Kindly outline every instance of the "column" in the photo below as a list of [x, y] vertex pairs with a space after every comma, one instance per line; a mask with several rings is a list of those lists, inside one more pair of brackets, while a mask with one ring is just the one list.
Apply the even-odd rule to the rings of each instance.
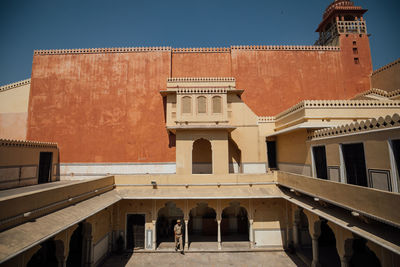
[[293, 236], [294, 248], [297, 249], [300, 247], [299, 236], [300, 218], [300, 210], [296, 210], [294, 214], [293, 231]]
[[253, 232], [253, 219], [250, 219], [249, 222], [249, 234], [250, 248], [254, 248]]
[[188, 230], [188, 226], [189, 220], [187, 219], [185, 219], [185, 250], [188, 250], [189, 248], [189, 241]]
[[349, 263], [350, 258], [346, 256], [342, 257], [340, 257], [341, 265], [341, 267], [348, 267], [350, 266]]
[[153, 227], [152, 240], [153, 238], [152, 250], [156, 250], [156, 244], [157, 246], [156, 239], [156, 220], [152, 220]]
[[319, 252], [318, 241], [319, 235], [314, 234], [313, 236], [312, 234], [312, 250], [313, 258], [312, 262], [311, 267], [317, 267], [321, 266], [319, 262]]
[[217, 220], [218, 226], [218, 240], [217, 238], [218, 242], [218, 250], [221, 250], [222, 249], [221, 242], [221, 220], [219, 219]]

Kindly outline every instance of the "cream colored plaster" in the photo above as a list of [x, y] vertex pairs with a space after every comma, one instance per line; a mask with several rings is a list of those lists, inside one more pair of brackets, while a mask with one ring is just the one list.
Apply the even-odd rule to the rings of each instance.
[[369, 140], [364, 142], [364, 150], [367, 169], [371, 169], [390, 170], [391, 168], [390, 163], [389, 148], [387, 142], [388, 141], [379, 141]]
[[29, 83], [4, 91], [0, 91], [0, 113], [27, 113], [28, 111], [28, 107], [30, 88], [30, 83]]
[[288, 163], [307, 164], [311, 164], [310, 155], [310, 147], [306, 142], [308, 134], [306, 129], [301, 129], [294, 132], [286, 133], [287, 134], [278, 135], [276, 140], [277, 152], [277, 163]]
[[325, 146], [326, 151], [326, 155], [327, 165], [330, 166], [340, 166], [340, 161], [339, 148], [339, 144], [330, 144]]

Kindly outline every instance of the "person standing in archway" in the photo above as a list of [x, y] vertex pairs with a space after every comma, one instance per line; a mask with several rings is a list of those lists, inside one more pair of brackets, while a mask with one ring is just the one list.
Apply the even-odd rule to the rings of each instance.
[[181, 219], [180, 221], [178, 218], [177, 223], [174, 227], [175, 246], [175, 251], [178, 251], [178, 243], [179, 245], [179, 249], [182, 255], [183, 253], [184, 255], [183, 245], [182, 230]]

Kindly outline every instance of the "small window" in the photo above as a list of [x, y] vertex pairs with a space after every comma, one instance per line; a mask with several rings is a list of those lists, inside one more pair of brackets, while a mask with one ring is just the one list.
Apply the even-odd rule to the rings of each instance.
[[197, 109], [199, 114], [203, 114], [206, 113], [207, 109], [206, 98], [207, 97], [201, 96], [197, 98]]
[[185, 114], [190, 114], [192, 109], [191, 106], [191, 97], [187, 96], [183, 96], [185, 97], [182, 97], [182, 113]]
[[358, 49], [357, 48], [353, 48], [353, 54], [356, 55], [358, 54]]
[[219, 96], [214, 96], [212, 99], [212, 113], [222, 113], [222, 104], [221, 97]]
[[357, 43], [356, 41], [353, 41], [353, 44], [354, 46], [358, 44]]
[[354, 58], [354, 62], [355, 64], [359, 64], [359, 58]]

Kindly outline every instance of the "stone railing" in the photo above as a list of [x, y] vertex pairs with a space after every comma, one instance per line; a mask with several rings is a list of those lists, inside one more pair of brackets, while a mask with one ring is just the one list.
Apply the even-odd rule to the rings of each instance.
[[225, 94], [227, 93], [227, 89], [225, 88], [200, 88], [196, 89], [192, 88], [182, 88], [180, 87], [177, 91], [178, 94]]
[[353, 123], [326, 129], [318, 130], [309, 134], [308, 139], [310, 140], [321, 139], [329, 137], [345, 135], [348, 134], [365, 132], [373, 130], [381, 129], [385, 129], [395, 127], [400, 127], [400, 117], [397, 113], [391, 116], [381, 117], [377, 119], [372, 119]]
[[57, 143], [47, 142], [30, 141], [18, 140], [0, 139], [0, 147], [33, 147], [40, 148], [57, 148]]
[[400, 89], [395, 90], [390, 92], [376, 88], [372, 88], [362, 93], [358, 94], [355, 96], [353, 97], [355, 98], [363, 96], [366, 96], [372, 94], [378, 95], [383, 97], [390, 98], [400, 95]]
[[178, 78], [169, 78], [168, 77], [167, 82], [235, 82], [235, 78], [231, 77], [180, 77]]
[[1, 86], [0, 87], [0, 92], [12, 89], [18, 87], [23, 86], [29, 84], [30, 84], [31, 80], [30, 78], [28, 79], [27, 79], [13, 83]]
[[87, 54], [110, 53], [118, 53], [141, 52], [150, 52], [167, 51], [171, 51], [171, 47], [121, 47], [119, 48], [98, 48], [76, 49], [65, 49], [43, 50], [34, 50], [34, 55], [50, 55], [71, 54]]
[[279, 119], [289, 114], [297, 111], [303, 108], [316, 108], [320, 109], [327, 108], [366, 108], [389, 107], [400, 107], [400, 101], [395, 101], [387, 100], [389, 101], [369, 100], [304, 100], [288, 109], [282, 112], [275, 116], [276, 119]]
[[350, 211], [354, 211], [366, 216], [400, 227], [400, 210], [398, 207], [398, 203], [400, 203], [400, 194], [389, 192], [353, 185], [341, 183], [315, 178], [279, 171], [277, 174], [277, 179], [278, 185], [283, 186], [302, 193], [318, 198], [323, 201], [342, 207], [344, 207]]
[[337, 25], [338, 31], [340, 34], [352, 33], [356, 33], [365, 34], [367, 33], [366, 25], [365, 21], [337, 21]]
[[315, 46], [293, 45], [253, 45], [251, 46], [247, 45], [245, 46], [231, 46], [232, 51], [233, 50], [263, 50], [268, 51], [272, 50], [291, 51], [340, 51], [340, 48], [335, 46]]
[[372, 76], [378, 73], [388, 69], [400, 63], [400, 58], [396, 60], [376, 70], [371, 74]]
[[275, 122], [275, 117], [273, 116], [261, 116], [259, 118], [258, 116], [258, 121], [259, 125], [261, 123], [271, 123]]
[[208, 48], [173, 48], [172, 51], [174, 53], [194, 53], [198, 52], [205, 53], [213, 53], [230, 52], [230, 48], [222, 47], [210, 47]]

